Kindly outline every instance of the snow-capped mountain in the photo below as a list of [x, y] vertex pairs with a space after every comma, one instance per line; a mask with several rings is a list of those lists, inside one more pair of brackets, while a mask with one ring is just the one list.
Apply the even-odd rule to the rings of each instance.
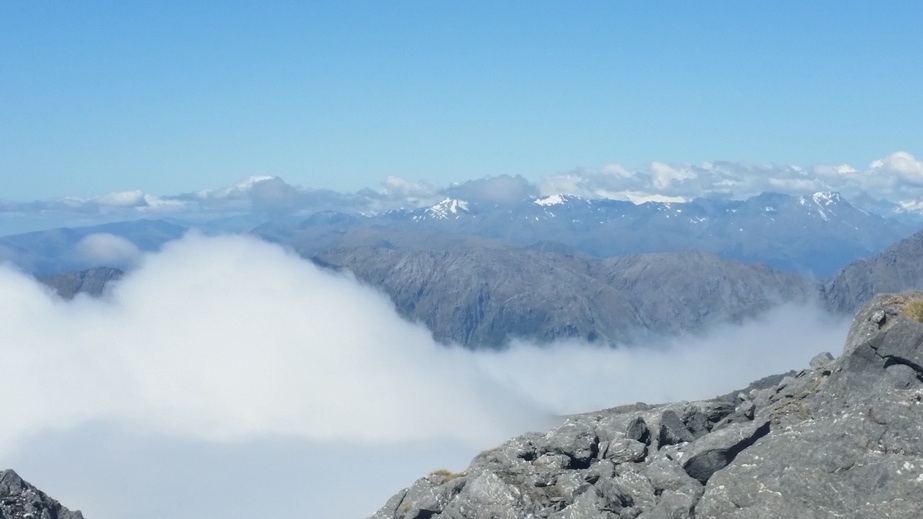
[[[821, 277], [830, 275], [853, 260], [874, 254], [895, 241], [911, 234], [916, 227], [879, 216], [855, 207], [835, 192], [820, 192], [800, 197], [768, 192], [743, 201], [701, 197], [688, 202], [649, 202], [638, 204], [626, 201], [594, 200], [563, 194], [527, 198], [514, 205], [488, 205], [448, 198], [428, 208], [395, 211], [357, 218], [348, 224], [336, 223], [337, 231], [366, 226], [395, 231], [462, 234], [500, 240], [520, 246], [556, 243], [553, 250], [567, 250], [605, 257], [643, 252], [668, 252], [691, 248], [713, 252], [725, 258], [749, 263], [762, 262], [787, 271]], [[324, 232], [324, 225], [306, 219], [301, 226], [301, 233], [309, 227], [312, 237]]]
[[470, 214], [468, 201], [450, 198], [446, 198], [431, 207], [415, 211], [411, 218], [415, 221], [430, 219], [440, 220], [457, 219], [461, 216], [466, 214]]

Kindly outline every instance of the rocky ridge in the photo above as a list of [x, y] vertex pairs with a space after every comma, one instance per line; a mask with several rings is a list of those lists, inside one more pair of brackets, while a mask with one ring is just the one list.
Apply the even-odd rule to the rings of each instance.
[[919, 268], [923, 253], [923, 230], [895, 243], [875, 256], [853, 262], [837, 272], [829, 279], [821, 283], [819, 288], [821, 297], [829, 309], [836, 312], [849, 313], [856, 311], [875, 294], [911, 289], [923, 289], [923, 271]]
[[80, 271], [64, 272], [38, 278], [40, 282], [52, 289], [63, 299], [71, 300], [78, 294], [83, 293], [93, 296], [101, 296], [109, 284], [122, 278], [124, 274], [122, 270], [106, 267], [98, 267]]
[[[333, 248], [311, 258], [324, 267], [351, 271], [358, 279], [389, 294], [398, 312], [409, 320], [425, 323], [437, 341], [460, 343], [473, 348], [501, 347], [514, 337], [543, 343], [566, 338], [613, 344], [632, 342], [648, 334], [671, 335], [697, 331], [722, 322], [742, 322], [784, 302], [806, 303], [813, 299], [813, 286], [803, 278], [762, 265], [747, 265], [725, 260], [711, 253], [690, 250], [668, 253], [653, 253], [601, 259], [579, 254], [567, 255], [515, 247], [494, 241], [468, 238], [463, 245], [431, 246], [439, 238], [414, 235], [414, 248], [389, 243]], [[399, 239], [400, 235], [387, 234], [390, 239]]]
[[902, 309], [911, 299], [923, 298], [921, 291], [877, 296], [856, 315], [839, 359], [825, 352], [812, 359], [810, 369], [758, 382], [741, 391], [705, 401], [653, 405], [637, 404], [571, 417], [562, 425], [546, 433], [526, 433], [478, 455], [464, 473], [434, 472], [393, 496], [371, 519], [454, 519], [777, 518], [855, 518], [866, 517], [919, 518], [923, 512], [923, 374], [923, 324], [903, 316]]
[[81, 511], [71, 511], [64, 507], [58, 502], [22, 479], [14, 470], [2, 470], [0, 474], [0, 518], [5, 519], [84, 519]]

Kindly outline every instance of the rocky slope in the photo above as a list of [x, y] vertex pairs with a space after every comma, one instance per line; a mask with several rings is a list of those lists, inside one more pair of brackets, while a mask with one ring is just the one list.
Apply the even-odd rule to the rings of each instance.
[[0, 518], [5, 519], [83, 519], [82, 513], [78, 511], [71, 511], [64, 507], [58, 502], [19, 477], [13, 470], [2, 470], [0, 474]]
[[650, 406], [638, 404], [573, 417], [548, 433], [528, 433], [478, 455], [464, 473], [434, 472], [393, 496], [371, 519], [473, 519], [758, 518], [923, 518], [923, 372], [923, 324], [900, 315], [908, 299], [923, 297], [920, 292], [878, 296], [856, 316], [841, 356], [836, 360], [829, 354], [819, 354], [809, 368], [785, 377], [781, 381], [765, 380], [744, 390], [711, 400]]
[[124, 274], [121, 270], [105, 267], [99, 267], [80, 271], [62, 273], [38, 278], [40, 282], [51, 288], [62, 298], [66, 300], [73, 299], [78, 293], [85, 293], [92, 296], [100, 296], [109, 284], [122, 278]]
[[845, 267], [821, 285], [821, 296], [831, 310], [846, 313], [855, 311], [876, 294], [909, 289], [923, 289], [923, 271], [920, 267], [923, 260], [923, 230], [909, 237], [899, 241], [873, 257], [857, 261]]
[[[357, 278], [389, 294], [400, 314], [411, 320], [423, 322], [439, 341], [455, 342], [473, 347], [497, 347], [514, 337], [543, 342], [564, 338], [615, 343], [625, 343], [644, 333], [672, 334], [698, 330], [715, 323], [740, 320], [766, 310], [781, 302], [808, 301], [814, 288], [805, 279], [760, 265], [745, 265], [702, 252], [655, 253], [603, 259], [582, 255], [569, 255], [519, 248], [487, 240], [464, 238], [464, 245], [447, 246], [425, 236], [414, 238], [414, 248], [384, 243], [332, 248], [314, 256], [314, 260], [324, 266], [352, 271]], [[401, 235], [392, 233], [383, 236], [398, 240]]]

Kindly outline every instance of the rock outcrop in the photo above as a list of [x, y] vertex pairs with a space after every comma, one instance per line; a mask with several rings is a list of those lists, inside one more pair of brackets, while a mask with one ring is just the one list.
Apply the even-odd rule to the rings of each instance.
[[82, 513], [78, 511], [71, 511], [64, 507], [57, 501], [51, 498], [24, 480], [12, 470], [2, 470], [0, 474], [0, 518], [5, 519], [83, 519]]
[[104, 292], [111, 282], [120, 280], [124, 274], [121, 270], [107, 267], [100, 267], [80, 271], [66, 272], [38, 278], [40, 282], [51, 288], [62, 298], [66, 300], [73, 299], [78, 294], [83, 293], [93, 296], [99, 296]]
[[819, 286], [821, 298], [830, 310], [843, 313], [852, 313], [859, 309], [876, 294], [912, 289], [923, 289], [923, 269], [919, 269], [923, 254], [923, 230], [909, 237], [899, 241], [873, 257], [856, 261], [846, 266]]
[[564, 424], [548, 432], [524, 434], [477, 456], [463, 473], [435, 472], [392, 497], [371, 519], [453, 519], [778, 518], [923, 518], [923, 341], [923, 324], [901, 315], [901, 308], [911, 298], [923, 298], [922, 292], [878, 296], [856, 315], [841, 356], [835, 360], [828, 352], [814, 357], [810, 369], [756, 382], [744, 390], [706, 401], [654, 405], [636, 404], [568, 418]]

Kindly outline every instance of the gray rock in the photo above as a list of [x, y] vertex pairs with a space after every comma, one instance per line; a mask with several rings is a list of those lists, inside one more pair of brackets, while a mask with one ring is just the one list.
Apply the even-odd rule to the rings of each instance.
[[[923, 324], [901, 316], [901, 307], [920, 293], [880, 296], [857, 315], [842, 354], [835, 360], [824, 354], [812, 368], [752, 384], [750, 388], [708, 401], [650, 406], [638, 404], [573, 417], [547, 434], [528, 433], [474, 459], [467, 472], [450, 481], [428, 476], [395, 496], [373, 518], [402, 519], [421, 517], [463, 519], [614, 518], [808, 518], [923, 517], [923, 400]], [[640, 440], [648, 423], [660, 433], [650, 447]]]
[[818, 354], [812, 358], [809, 365], [813, 369], [819, 369], [834, 361], [834, 357], [828, 352], [823, 352]]
[[650, 444], [650, 431], [646, 423], [642, 417], [639, 416], [632, 420], [627, 429], [626, 434], [627, 438], [641, 442], [645, 444]]
[[809, 301], [815, 297], [813, 284], [795, 275], [775, 271], [763, 265], [744, 265], [699, 251], [641, 254], [603, 259], [579, 255], [563, 256], [470, 237], [453, 236], [454, 243], [446, 243], [446, 236], [364, 232], [340, 246], [318, 252], [308, 249], [295, 248], [326, 268], [351, 271], [360, 280], [387, 293], [398, 311], [409, 320], [425, 323], [437, 341], [459, 343], [473, 348], [500, 347], [516, 336], [541, 343], [569, 337], [610, 344], [636, 342], [653, 333], [660, 335], [696, 331], [717, 323], [738, 322], [771, 309], [781, 301]]
[[110, 285], [123, 277], [124, 273], [118, 269], [103, 267], [74, 272], [66, 272], [38, 278], [40, 282], [53, 289], [58, 296], [66, 300], [72, 299], [79, 294], [86, 294], [92, 296], [100, 296]]
[[686, 426], [675, 410], [667, 410], [661, 415], [660, 422], [660, 429], [658, 439], [658, 444], [660, 447], [677, 444], [683, 442], [690, 442], [694, 440], [695, 436]]
[[751, 423], [733, 425], [702, 437], [695, 441], [684, 453], [683, 469], [692, 477], [704, 484], [714, 473], [730, 464], [738, 454], [755, 443], [758, 439], [769, 433], [769, 421], [761, 424]]
[[0, 474], [0, 518], [7, 519], [83, 519], [82, 513], [78, 511], [71, 511], [64, 507], [58, 502], [19, 477], [13, 470], [2, 470]]

